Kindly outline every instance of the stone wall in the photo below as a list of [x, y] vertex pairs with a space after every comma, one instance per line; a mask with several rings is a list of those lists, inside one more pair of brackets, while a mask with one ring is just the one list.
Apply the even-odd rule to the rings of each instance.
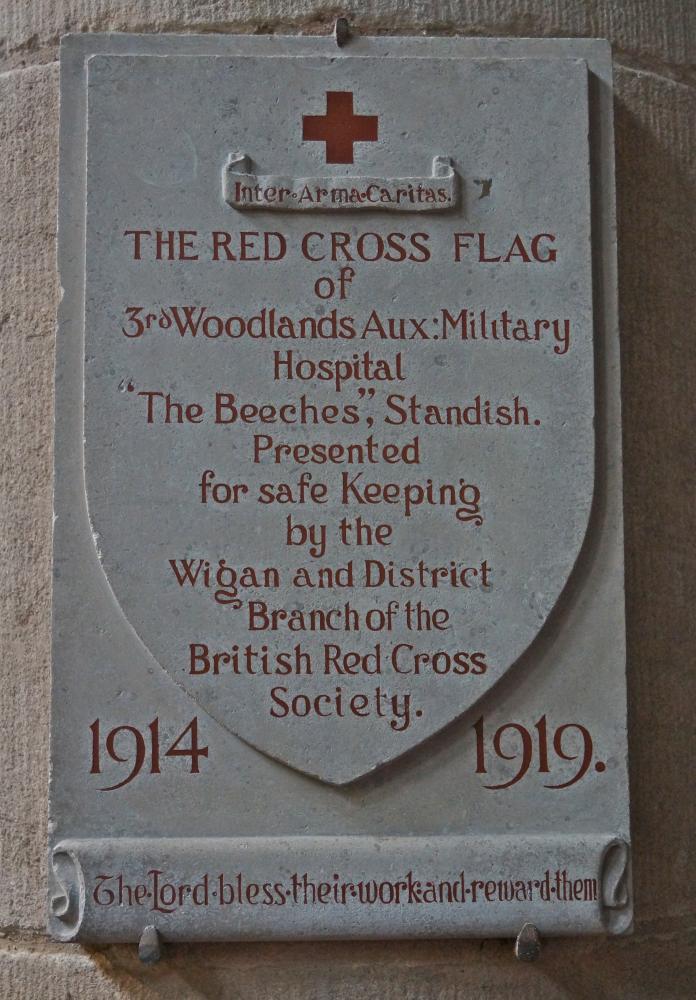
[[[0, 0], [0, 391], [1, 425], [0, 592], [0, 747], [5, 768], [0, 788], [0, 998], [188, 998], [450, 1000], [457, 998], [680, 997], [694, 996], [696, 945], [693, 899], [696, 810], [692, 761], [696, 755], [694, 597], [696, 550], [693, 536], [694, 400], [696, 396], [694, 317], [696, 310], [696, 92], [696, 4], [691, 0], [367, 0], [350, 0], [340, 6], [311, 0]], [[52, 944], [43, 937], [48, 765], [52, 391], [55, 314], [59, 293], [55, 272], [58, 39], [66, 31], [211, 31], [327, 33], [337, 13], [346, 13], [363, 33], [608, 37], [615, 53], [618, 208], [623, 372], [629, 679], [636, 912], [635, 934], [625, 939], [549, 940], [535, 966], [514, 962], [510, 942], [189, 946], [177, 949], [155, 968], [140, 967], [133, 947], [90, 949]]]

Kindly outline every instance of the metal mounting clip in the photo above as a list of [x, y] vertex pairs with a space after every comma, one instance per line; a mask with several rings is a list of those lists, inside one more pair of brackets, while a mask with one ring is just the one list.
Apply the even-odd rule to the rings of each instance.
[[154, 925], [148, 925], [143, 929], [138, 946], [138, 956], [141, 962], [148, 964], [152, 964], [158, 962], [161, 957], [161, 941], [159, 933]]
[[538, 928], [533, 924], [529, 922], [524, 924], [519, 932], [515, 942], [514, 950], [515, 956], [518, 960], [530, 962], [535, 961], [540, 957], [541, 949], [541, 944]]
[[336, 44], [340, 48], [344, 47], [350, 39], [351, 33], [349, 23], [346, 17], [341, 16], [336, 19], [333, 33]]

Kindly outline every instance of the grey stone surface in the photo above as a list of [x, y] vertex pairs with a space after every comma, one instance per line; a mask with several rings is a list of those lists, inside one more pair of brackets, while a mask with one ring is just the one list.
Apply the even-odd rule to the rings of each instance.
[[[92, 57], [89, 64], [85, 408], [85, 485], [90, 523], [102, 567], [119, 607], [152, 656], [218, 723], [295, 769], [341, 785], [408, 751], [468, 709], [517, 662], [546, 622], [570, 576], [586, 533], [594, 487], [594, 404], [587, 81], [585, 62], [521, 60], [498, 61], [437, 60], [437, 48], [423, 48], [422, 57], [351, 55], [293, 59], [173, 56]], [[229, 139], [270, 170], [296, 176], [323, 164], [323, 151], [300, 141], [301, 111], [323, 112], [326, 88], [359, 93], [361, 105], [380, 111], [380, 143], [362, 147], [352, 176], [407, 177], [429, 166], [433, 152], [453, 156], [465, 191], [457, 210], [399, 223], [406, 234], [425, 232], [430, 260], [409, 246], [414, 262], [360, 262], [355, 247], [348, 296], [324, 301], [311, 291], [316, 280], [340, 273], [341, 263], [307, 261], [299, 251], [306, 232], [320, 231], [310, 253], [324, 257], [331, 231], [380, 233], [385, 242], [396, 226], [387, 211], [365, 223], [324, 215], [319, 222], [281, 213], [252, 221], [236, 212], [219, 213], [219, 178]], [[388, 395], [399, 395], [401, 414], [413, 395], [426, 405], [474, 407], [476, 398], [513, 408], [513, 396], [524, 406], [526, 426], [430, 428], [422, 420], [389, 426]], [[243, 337], [181, 338], [172, 327], [134, 337], [119, 335], [131, 301], [148, 311], [200, 302], [210, 314], [237, 317]], [[236, 405], [301, 405], [354, 407], [361, 423], [215, 425], [215, 393], [232, 393]], [[124, 232], [138, 225], [173, 227], [186, 218], [199, 233], [201, 261], [166, 265], [146, 261], [134, 268]], [[209, 233], [250, 227], [281, 231], [289, 249], [283, 263], [241, 265], [210, 262]], [[222, 603], [212, 598], [223, 587], [179, 586], [168, 561], [186, 559], [263, 572], [278, 569], [281, 586], [242, 586]], [[307, 367], [370, 355], [371, 363], [391, 365], [388, 383], [347, 376], [343, 384], [273, 377], [275, 356]], [[376, 576], [374, 564], [417, 573], [417, 564], [448, 569], [453, 558], [457, 567], [479, 567], [479, 581], [472, 588], [367, 586]], [[478, 264], [475, 236], [467, 238], [462, 262], [454, 262], [453, 233], [487, 231], [488, 257], [506, 253], [516, 234], [545, 233], [542, 256], [557, 252], [557, 263]], [[285, 447], [378, 444], [373, 463], [307, 464], [267, 451], [253, 461], [256, 436]], [[190, 643], [212, 651], [268, 647], [270, 671], [191, 674]], [[158, 413], [148, 427], [141, 392], [156, 389], [206, 406], [203, 423], [171, 427]], [[261, 627], [257, 606], [336, 614], [334, 632]], [[262, 484], [289, 484], [296, 494], [302, 475], [328, 488], [326, 503], [260, 504]], [[337, 524], [359, 517], [370, 526], [385, 522], [394, 529], [388, 546], [341, 543]], [[77, 678], [84, 672], [76, 647], [89, 659], [89, 633], [75, 632], [70, 604], [56, 625], [71, 638], [56, 654]], [[292, 584], [304, 567], [350, 568], [353, 585], [319, 592]], [[303, 316], [313, 322], [332, 311], [352, 323], [353, 339], [304, 339], [298, 335]], [[213, 481], [243, 483], [249, 494], [237, 504], [200, 503], [203, 468]], [[405, 602], [448, 611], [450, 625], [444, 634], [407, 627]], [[272, 310], [295, 324], [295, 339], [254, 338], [261, 312]], [[60, 550], [61, 575], [55, 585], [86, 605], [92, 593]], [[286, 545], [286, 521], [322, 526], [322, 545]], [[515, 329], [520, 317], [532, 339], [483, 342], [504, 311]], [[325, 698], [320, 716], [281, 716], [295, 695]], [[399, 503], [361, 504], [367, 483], [396, 483]], [[453, 659], [459, 651], [483, 650], [489, 669], [460, 676]], [[287, 676], [275, 661], [299, 648], [309, 658], [311, 675]], [[391, 317], [404, 318], [404, 338], [383, 340], [375, 333], [374, 313], [385, 330]], [[77, 505], [58, 455], [60, 515]], [[396, 610], [392, 626], [371, 631], [365, 620], [392, 601]], [[623, 621], [618, 614], [616, 647], [608, 637], [608, 658], [622, 676]], [[388, 465], [380, 456], [382, 446], [411, 446], [409, 461]], [[476, 340], [464, 340], [456, 319], [464, 308], [476, 324]], [[477, 200], [474, 178], [492, 174], [492, 195]], [[371, 660], [346, 675], [343, 657], [356, 653]], [[453, 669], [438, 674], [429, 664], [439, 651]], [[441, 484], [459, 495], [456, 504], [437, 502]], [[429, 340], [414, 339], [410, 316], [423, 322]], [[360, 716], [346, 708], [354, 694], [367, 700]], [[420, 99], [403, 103], [404, 82], [410, 80]], [[239, 103], [236, 112], [209, 94], [224, 94]], [[428, 478], [435, 484], [432, 504], [423, 497]], [[77, 353], [71, 351], [59, 372], [74, 368]], [[381, 706], [371, 700], [376, 682], [385, 695]], [[342, 622], [346, 604], [360, 624]], [[75, 384], [61, 381], [65, 395], [76, 397]], [[356, 494], [344, 490], [345, 479], [357, 481]], [[367, 388], [376, 394], [372, 404], [359, 396]], [[537, 316], [547, 327], [534, 340]], [[492, 583], [480, 583], [485, 561]], [[337, 687], [344, 707], [332, 707]]]
[[[608, 845], [629, 840], [626, 789], [619, 429], [611, 129], [606, 45], [581, 42], [358, 40], [337, 61], [332, 41], [226, 39], [221, 37], [72, 36], [64, 53], [60, 257], [64, 294], [57, 370], [52, 843], [55, 847], [54, 933], [64, 938], [138, 939], [142, 910], [98, 890], [96, 860], [136, 884], [158, 865], [156, 843], [119, 849], [115, 837], [199, 837], [197, 870], [194, 849], [162, 846], [162, 868], [175, 884], [239, 870], [242, 880], [290, 886], [293, 871], [357, 882], [413, 872], [416, 880], [454, 878], [460, 856], [468, 878], [543, 879], [546, 868], [597, 881], [588, 911], [558, 888], [534, 918], [546, 934], [625, 929], [630, 921], [626, 852]], [[240, 402], [282, 404], [302, 390], [316, 406], [348, 400], [361, 414], [349, 441], [373, 426], [377, 441], [389, 440], [382, 393], [364, 407], [351, 379], [340, 388], [273, 381], [268, 353], [278, 340], [181, 338], [168, 322], [134, 337], [122, 334], [124, 305], [197, 304], [250, 317], [265, 303], [297, 317], [311, 313], [311, 283], [326, 271], [297, 253], [308, 224], [295, 212], [282, 220], [289, 261], [226, 271], [207, 259], [206, 234], [236, 218], [220, 214], [220, 176], [231, 142], [269, 170], [299, 175], [324, 152], [301, 143], [299, 113], [323, 108], [329, 71], [331, 86], [356, 91], [362, 108], [380, 108], [381, 141], [358, 158], [368, 177], [415, 176], [436, 154], [453, 156], [464, 191], [457, 210], [427, 218], [428, 276], [414, 260], [399, 267], [355, 261], [355, 289], [339, 310], [359, 332], [375, 309], [384, 315], [435, 315], [426, 341], [349, 340], [404, 366], [403, 390], [439, 404], [521, 398], [525, 417], [515, 428], [408, 430], [417, 430], [423, 463], [360, 466], [364, 478], [397, 483], [477, 483], [475, 504], [430, 501], [421, 509], [378, 510], [377, 517], [397, 526], [389, 550], [339, 547], [337, 521], [366, 511], [339, 500], [342, 470], [320, 465], [311, 475], [331, 490], [326, 507], [281, 508], [328, 524], [329, 541], [317, 565], [355, 564], [356, 587], [307, 599], [288, 584], [309, 555], [284, 548], [284, 519], [253, 501], [263, 482], [295, 482], [296, 463], [250, 462], [252, 433], [146, 421], [142, 391], [165, 390], [211, 405], [214, 391], [235, 392]], [[495, 582], [487, 590], [413, 591], [426, 608], [447, 607], [453, 638], [406, 628], [404, 612], [376, 637], [341, 629], [329, 639], [372, 658], [365, 673], [326, 669], [326, 636], [294, 635], [311, 666], [284, 689], [277, 674], [190, 676], [189, 644], [260, 643], [247, 624], [247, 593], [237, 609], [216, 604], [205, 591], [176, 588], [168, 560], [202, 555], [212, 562], [279, 566], [283, 582], [268, 603], [322, 609], [349, 599], [361, 621], [394, 594], [360, 588], [365, 555], [404, 565], [490, 562]], [[206, 896], [204, 917], [191, 901], [163, 914], [164, 937], [513, 934], [525, 918], [509, 905], [419, 908], [342, 906], [253, 912], [237, 919]], [[206, 756], [202, 775], [187, 775], [165, 761], [151, 774], [144, 748], [136, 777], [108, 762], [85, 783], [87, 731], [134, 724], [145, 733], [153, 714], [169, 742], [186, 725], [192, 707], [158, 670], [160, 665], [197, 701]], [[279, 722], [268, 694], [326, 698], [337, 685], [344, 701], [375, 682], [414, 707], [388, 724], [375, 712]], [[199, 261], [169, 265], [133, 260], [126, 230], [182, 225], [191, 218], [202, 238]], [[530, 247], [537, 232], [552, 245], [558, 259], [491, 264], [454, 262], [453, 232], [487, 232], [503, 255], [519, 232]], [[445, 334], [444, 307], [456, 316], [465, 306], [475, 313], [543, 318], [530, 342]], [[496, 683], [481, 712], [490, 735], [525, 736], [530, 748], [518, 787], [506, 748], [487, 751], [490, 779], [474, 776], [471, 706]], [[247, 484], [252, 499], [231, 511], [202, 508], [198, 495], [202, 463]], [[464, 675], [427, 668], [435, 656], [450, 663], [473, 643], [491, 663], [489, 672]], [[282, 341], [311, 362], [335, 356], [335, 340]], [[421, 675], [398, 673], [392, 663], [403, 646], [426, 655]], [[593, 157], [595, 288], [591, 289], [588, 93]], [[86, 223], [83, 204], [83, 61], [88, 61]], [[86, 239], [84, 431], [81, 383], [82, 257]], [[403, 106], [399, 97], [408, 74], [421, 81], [419, 104]], [[256, 94], [232, 114], [208, 94]], [[329, 444], [336, 434], [309, 422], [300, 439]], [[548, 751], [533, 751], [533, 729], [548, 725]], [[490, 173], [488, 200], [471, 195], [474, 179]], [[369, 222], [385, 239], [393, 227], [386, 211]], [[286, 639], [265, 631], [271, 663]], [[488, 847], [483, 854], [457, 837], [475, 832]], [[302, 776], [304, 772], [345, 787], [339, 794]], [[419, 745], [459, 715], [437, 744]], [[593, 387], [593, 338], [598, 341], [598, 387]], [[593, 526], [579, 562], [594, 494]], [[598, 436], [598, 482], [594, 483], [594, 430]], [[558, 315], [569, 339], [550, 333]], [[398, 757], [386, 775], [369, 773]], [[387, 837], [408, 838], [391, 852]], [[331, 230], [331, 216], [311, 229]]]
[[[628, 606], [636, 933], [628, 939], [545, 942], [543, 961], [526, 967], [511, 960], [509, 944], [449, 943], [199, 946], [174, 950], [156, 970], [143, 971], [132, 946], [88, 953], [76, 946], [48, 945], [21, 936], [0, 939], [0, 994], [13, 998], [58, 997], [322, 997], [510, 997], [689, 997], [696, 972], [691, 925], [694, 799], [685, 781], [695, 750], [689, 707], [694, 700], [692, 662], [695, 649], [692, 586], [696, 565], [692, 536], [693, 505], [685, 484], [686, 469], [693, 464], [693, 434], [683, 418], [694, 395], [694, 375], [688, 364], [690, 329], [684, 319], [693, 309], [694, 126], [696, 109], [692, 88], [674, 83], [688, 71], [691, 3], [538, 3], [534, 20], [526, 3], [490, 3], [485, 23], [467, 20], [475, 4], [458, 10], [451, 29], [491, 33], [601, 33], [613, 39], [618, 67], [615, 72], [625, 459]], [[32, 413], [32, 421], [3, 425], [3, 496], [15, 481], [23, 503], [2, 508], [7, 567], [27, 598], [21, 606], [8, 597], [2, 607], [2, 747], [16, 764], [0, 786], [2, 885], [0, 922], [25, 928], [42, 927], [45, 902], [44, 825], [47, 765], [50, 434], [44, 412], [52, 397], [51, 333], [56, 296], [53, 248], [57, 119], [57, 74], [53, 66], [36, 69], [28, 64], [53, 59], [63, 25], [98, 28], [107, 20], [101, 3], [81, 9], [49, 3], [3, 3], [1, 12], [13, 52], [6, 64], [29, 68], [1, 77], [2, 173], [13, 182], [2, 186], [2, 298], [15, 319], [3, 328], [2, 397], [8, 414]], [[172, 28], [215, 10], [196, 4], [180, 4]], [[139, 8], [113, 15], [123, 29], [142, 23]], [[34, 314], [43, 316], [43, 353], [37, 361]], [[26, 246], [18, 260], [8, 249]], [[411, 6], [407, 18], [423, 13]]]

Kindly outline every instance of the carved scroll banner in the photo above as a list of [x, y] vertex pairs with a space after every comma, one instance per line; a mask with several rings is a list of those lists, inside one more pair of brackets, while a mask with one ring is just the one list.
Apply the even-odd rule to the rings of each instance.
[[[498, 934], [514, 936], [525, 922], [533, 921], [543, 935], [622, 931], [626, 926], [627, 851], [625, 842], [581, 835], [521, 838], [500, 836], [485, 844], [478, 838], [456, 837], [423, 838], [307, 837], [232, 839], [118, 839], [67, 841], [53, 851], [52, 879], [55, 886], [50, 926], [57, 939], [136, 940], [146, 924], [156, 923], [168, 940], [222, 940], [267, 937], [313, 938], [418, 936], [424, 926], [432, 937], [481, 936], [490, 933], [490, 910], [497, 911]], [[277, 866], [280, 853], [284, 859], [282, 870]]]
[[398, 178], [345, 176], [293, 178], [269, 175], [259, 175], [249, 172], [249, 158], [241, 154], [232, 154], [223, 172], [223, 197], [232, 207], [240, 209], [257, 209], [288, 211], [332, 210], [382, 210], [400, 212], [421, 212], [441, 210], [454, 207], [457, 195], [456, 176], [448, 157], [433, 158], [432, 176]]
[[52, 761], [49, 862], [49, 927], [58, 940], [141, 941], [141, 955], [156, 954], [159, 940], [511, 936], [523, 954], [542, 936], [625, 932], [631, 924], [623, 587], [621, 461], [610, 53], [598, 40], [353, 39], [340, 50], [331, 39], [104, 34], [67, 37], [61, 48], [60, 317], [56, 378]]

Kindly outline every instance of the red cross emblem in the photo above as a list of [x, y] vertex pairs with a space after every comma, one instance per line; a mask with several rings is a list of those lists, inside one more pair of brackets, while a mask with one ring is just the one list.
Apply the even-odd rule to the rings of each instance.
[[327, 163], [339, 163], [352, 164], [354, 160], [353, 143], [358, 142], [375, 142], [378, 137], [378, 115], [355, 115], [353, 111], [353, 92], [326, 92], [326, 114], [321, 116], [317, 115], [303, 115], [303, 141], [322, 141], [326, 143], [325, 154]]

